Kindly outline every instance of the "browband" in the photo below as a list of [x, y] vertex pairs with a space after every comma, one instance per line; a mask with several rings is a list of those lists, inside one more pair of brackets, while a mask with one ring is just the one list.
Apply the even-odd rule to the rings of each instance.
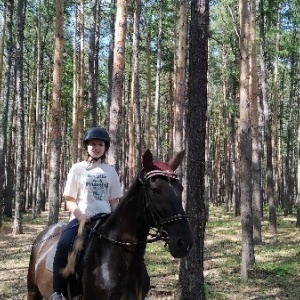
[[153, 170], [149, 172], [147, 172], [142, 178], [143, 168], [140, 173], [139, 180], [140, 181], [143, 183], [149, 179], [150, 178], [156, 176], [163, 176], [176, 179], [178, 178], [178, 176], [175, 172], [167, 170], [166, 171], [158, 170]]

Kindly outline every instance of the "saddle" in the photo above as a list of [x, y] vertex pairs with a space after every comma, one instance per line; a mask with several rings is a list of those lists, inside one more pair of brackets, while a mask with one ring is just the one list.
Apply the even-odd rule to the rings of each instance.
[[[70, 296], [70, 291], [72, 291], [72, 296], [77, 295], [78, 297], [82, 293], [81, 284], [80, 284], [82, 275], [89, 257], [91, 248], [94, 240], [96, 236], [95, 233], [106, 219], [111, 215], [109, 214], [98, 214], [91, 218], [91, 221], [85, 225], [81, 234], [77, 234], [72, 242], [70, 246], [70, 252], [68, 260], [72, 259], [72, 271], [67, 270], [68, 274], [67, 278], [65, 282], [67, 292]], [[46, 261], [46, 266], [49, 271], [53, 272], [53, 265], [54, 257], [56, 252], [57, 244], [51, 249], [47, 256]], [[60, 224], [61, 229], [62, 231], [67, 224]], [[77, 246], [80, 244], [80, 247]]]
[[[88, 224], [87, 223], [83, 229], [82, 235], [77, 235], [74, 240], [73, 244], [71, 245], [72, 251], [76, 251], [75, 268], [75, 272], [77, 279], [80, 279], [82, 275], [88, 259], [93, 241], [96, 236], [95, 234], [104, 221], [108, 218], [110, 214], [98, 214], [91, 218], [91, 220]], [[83, 245], [82, 250], [78, 249], [76, 249], [76, 243], [77, 245], [79, 240]]]

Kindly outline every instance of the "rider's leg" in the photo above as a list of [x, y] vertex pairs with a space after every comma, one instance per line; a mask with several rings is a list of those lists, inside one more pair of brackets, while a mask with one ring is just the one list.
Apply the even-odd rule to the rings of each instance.
[[53, 268], [53, 288], [54, 294], [49, 298], [55, 300], [59, 300], [63, 298], [53, 298], [58, 297], [62, 294], [64, 287], [64, 282], [65, 278], [61, 274], [61, 270], [66, 266], [68, 254], [70, 250], [70, 245], [76, 234], [78, 229], [78, 221], [75, 219], [69, 222], [63, 231], [61, 236], [58, 242], [56, 252], [54, 259]]

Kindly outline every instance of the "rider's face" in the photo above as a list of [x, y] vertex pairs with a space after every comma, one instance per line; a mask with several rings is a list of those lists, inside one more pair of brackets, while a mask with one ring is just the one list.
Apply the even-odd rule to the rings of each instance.
[[105, 152], [106, 149], [105, 142], [104, 140], [94, 139], [92, 139], [88, 141], [87, 147], [87, 151], [89, 155], [95, 159], [100, 159], [98, 158], [102, 157]]

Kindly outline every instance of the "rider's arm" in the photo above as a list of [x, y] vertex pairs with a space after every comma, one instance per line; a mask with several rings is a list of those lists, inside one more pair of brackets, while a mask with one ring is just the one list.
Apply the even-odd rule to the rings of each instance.
[[69, 196], [64, 196], [64, 197], [66, 201], [67, 208], [75, 217], [78, 221], [80, 221], [84, 219], [87, 220], [87, 218], [85, 214], [80, 211], [80, 209], [79, 209], [75, 199], [73, 197]]
[[119, 203], [119, 198], [117, 198], [113, 199], [109, 200], [109, 201], [111, 208], [112, 211], [116, 208]]

